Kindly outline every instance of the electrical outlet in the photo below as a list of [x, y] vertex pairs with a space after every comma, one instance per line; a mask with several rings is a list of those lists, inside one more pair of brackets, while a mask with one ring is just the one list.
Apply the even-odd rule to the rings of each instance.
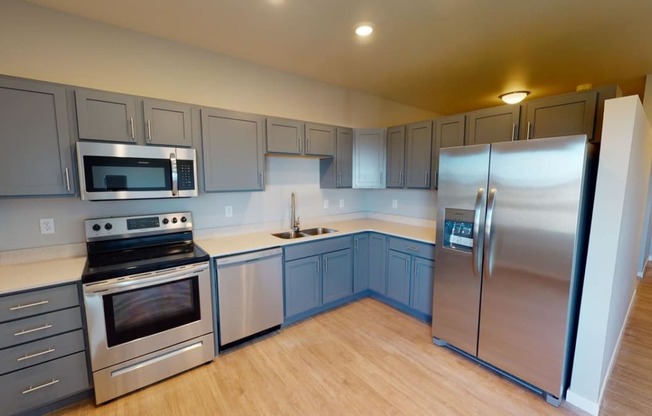
[[339, 199], [339, 206], [340, 208], [344, 208], [344, 199]]
[[39, 219], [40, 226], [40, 230], [41, 234], [54, 234], [55, 232], [54, 219], [52, 218], [41, 218], [43, 219]]
[[329, 201], [328, 199], [324, 199], [323, 202], [323, 207], [324, 209], [328, 209], [329, 207]]
[[392, 202], [392, 207], [393, 209], [397, 209], [398, 207], [398, 201], [397, 199], [393, 199]]
[[233, 215], [233, 211], [232, 206], [225, 206], [225, 216], [228, 217], [232, 217]]

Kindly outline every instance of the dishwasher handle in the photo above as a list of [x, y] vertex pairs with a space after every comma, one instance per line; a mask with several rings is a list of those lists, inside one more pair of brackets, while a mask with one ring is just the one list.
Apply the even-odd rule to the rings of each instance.
[[222, 257], [216, 259], [216, 263], [217, 267], [235, 264], [240, 263], [245, 263], [251, 261], [255, 261], [266, 258], [270, 257], [279, 256], [282, 254], [282, 248], [278, 247], [272, 249], [252, 252], [236, 255]]

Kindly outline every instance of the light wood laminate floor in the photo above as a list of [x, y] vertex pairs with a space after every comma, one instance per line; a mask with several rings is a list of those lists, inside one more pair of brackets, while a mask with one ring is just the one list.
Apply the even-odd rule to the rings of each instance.
[[493, 373], [452, 351], [432, 345], [429, 326], [372, 299], [364, 299], [284, 329], [278, 333], [220, 356], [210, 363], [97, 407], [90, 399], [56, 413], [62, 415], [329, 415], [584, 415], [564, 402], [560, 408], [551, 407], [539, 396]]

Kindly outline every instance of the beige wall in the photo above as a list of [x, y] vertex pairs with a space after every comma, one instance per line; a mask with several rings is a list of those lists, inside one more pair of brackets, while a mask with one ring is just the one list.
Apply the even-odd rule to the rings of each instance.
[[252, 64], [229, 57], [208, 52], [149, 36], [53, 11], [16, 0], [1, 0], [0, 7], [0, 74], [10, 75], [69, 84], [255, 113], [287, 117], [354, 127], [378, 127], [435, 117], [433, 113], [358, 92], [341, 88]]

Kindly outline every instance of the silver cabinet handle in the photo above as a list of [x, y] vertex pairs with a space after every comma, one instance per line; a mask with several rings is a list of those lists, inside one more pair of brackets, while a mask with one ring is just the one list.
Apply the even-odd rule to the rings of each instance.
[[401, 172], [403, 171], [399, 172], [399, 186], [402, 186], [403, 184], [403, 172]]
[[405, 246], [406, 250], [414, 251], [417, 252], [419, 251], [418, 247], [410, 246]]
[[328, 270], [328, 257], [324, 257], [324, 270], [327, 274]]
[[35, 386], [30, 386], [28, 389], [23, 391], [22, 394], [27, 394], [46, 387], [59, 383], [60, 380], [56, 379], [51, 379], [51, 381], [45, 383], [34, 387]]
[[496, 195], [496, 189], [492, 188], [489, 193], [486, 218], [485, 229], [484, 259], [485, 269], [487, 278], [491, 278], [492, 271], [493, 267], [492, 250], [493, 241], [492, 224], [495, 203]]
[[310, 153], [311, 143], [311, 141], [309, 137], [306, 137], [306, 141], [307, 147], [306, 153]]
[[151, 124], [151, 120], [148, 119], [147, 122], [148, 141], [149, 142], [151, 143], [152, 141]]
[[132, 117], [130, 117], [130, 128], [132, 141], [135, 141], [135, 133], [134, 122], [134, 118]]
[[258, 182], [261, 187], [263, 184], [263, 176], [262, 172], [259, 172], [258, 177]]
[[17, 362], [21, 362], [25, 360], [31, 359], [40, 356], [55, 352], [55, 348], [50, 347], [46, 350], [36, 353], [31, 354], [27, 354], [21, 357], [17, 358]]
[[178, 171], [176, 155], [175, 153], [170, 153], [169, 159], [170, 159], [171, 164], [172, 186], [172, 194], [173, 196], [177, 196], [178, 192]]
[[482, 214], [482, 208], [485, 196], [485, 188], [478, 188], [475, 205], [474, 215], [473, 230], [472, 257], [473, 275], [477, 277], [479, 276], [479, 271], [482, 266], [482, 254], [479, 249], [482, 245], [484, 234], [482, 234], [481, 226]]
[[513, 123], [512, 130], [512, 132], [511, 141], [515, 141], [516, 133], [516, 123]]
[[337, 185], [341, 185], [341, 172], [338, 172], [337, 183]]
[[21, 304], [14, 306], [9, 309], [10, 311], [14, 311], [32, 307], [48, 304], [50, 300], [42, 300], [40, 301], [28, 304]]
[[43, 326], [31, 329], [25, 330], [21, 330], [20, 332], [14, 333], [14, 336], [19, 336], [28, 334], [52, 328], [52, 324], [45, 324]]
[[69, 170], [67, 166], [64, 171], [65, 175], [66, 188], [68, 192], [69, 191], [71, 190], [70, 184], [70, 181]]
[[317, 259], [315, 264], [316, 266], [316, 274], [319, 275], [320, 269], [319, 271], [320, 267], [320, 261], [321, 260]]
[[299, 141], [299, 153], [302, 153], [303, 151], [303, 139], [300, 134], [298, 137]]
[[406, 259], [404, 260], [405, 264], [405, 271], [406, 275], [409, 275], [408, 260]]
[[429, 179], [429, 170], [426, 170], [425, 173], [425, 177], [424, 184], [427, 188], [428, 185]]
[[531, 136], [531, 128], [532, 126], [530, 121], [528, 121], [527, 128], [527, 133], [526, 140], [530, 140]]

